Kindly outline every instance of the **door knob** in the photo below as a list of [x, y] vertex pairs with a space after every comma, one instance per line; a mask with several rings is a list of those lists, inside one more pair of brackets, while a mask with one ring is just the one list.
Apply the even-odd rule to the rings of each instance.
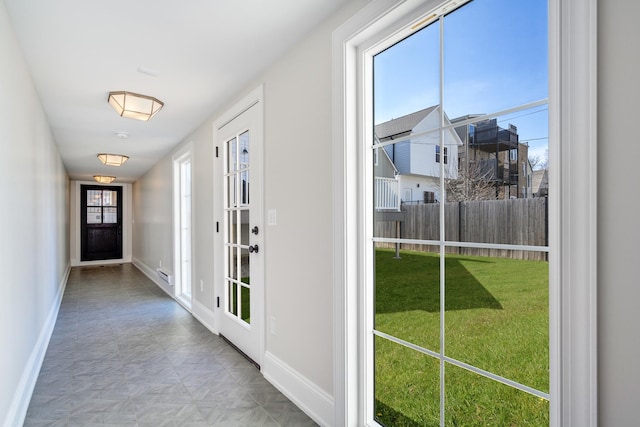
[[254, 226], [251, 231], [253, 234], [257, 235], [259, 231], [259, 230], [258, 226]]
[[259, 249], [258, 245], [256, 244], [257, 245], [249, 246], [249, 248], [248, 248], [250, 253], [258, 253]]

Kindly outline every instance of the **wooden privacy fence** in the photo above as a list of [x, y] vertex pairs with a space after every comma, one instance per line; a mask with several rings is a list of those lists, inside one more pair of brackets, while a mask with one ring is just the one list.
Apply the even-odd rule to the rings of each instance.
[[[523, 199], [453, 202], [445, 203], [445, 239], [449, 242], [466, 242], [536, 246], [548, 246], [548, 198], [530, 198]], [[431, 204], [402, 205], [402, 220], [400, 224], [400, 235], [401, 239], [439, 240], [439, 226], [440, 208], [439, 202]], [[448, 247], [446, 253], [532, 260], [548, 260], [547, 252], [477, 248]], [[397, 221], [380, 220], [375, 222], [375, 237], [397, 238]], [[438, 252], [438, 246], [407, 244], [403, 243], [400, 249]], [[394, 243], [380, 243], [378, 247], [395, 247]]]

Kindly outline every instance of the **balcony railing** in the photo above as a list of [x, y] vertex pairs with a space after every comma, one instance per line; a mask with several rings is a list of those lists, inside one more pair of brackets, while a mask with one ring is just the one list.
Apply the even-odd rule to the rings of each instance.
[[400, 203], [399, 180], [396, 178], [375, 177], [375, 208], [378, 210], [393, 210], [400, 211]]

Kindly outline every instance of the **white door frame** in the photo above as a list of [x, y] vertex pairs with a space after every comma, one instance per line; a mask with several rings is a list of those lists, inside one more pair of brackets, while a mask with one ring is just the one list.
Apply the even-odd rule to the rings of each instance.
[[123, 255], [122, 259], [107, 260], [99, 261], [81, 261], [80, 246], [80, 221], [81, 185], [95, 185], [96, 181], [71, 181], [70, 188], [70, 199], [69, 203], [70, 209], [69, 227], [70, 241], [70, 262], [72, 267], [77, 266], [84, 266], [110, 264], [119, 264], [132, 262], [132, 225], [133, 214], [132, 191], [132, 184], [126, 183], [100, 184], [104, 186], [122, 186], [123, 212]]
[[219, 131], [249, 109], [256, 108], [256, 125], [252, 132], [251, 174], [261, 179], [251, 179], [251, 207], [252, 217], [257, 218], [250, 226], [257, 226], [259, 230], [258, 235], [252, 235], [252, 241], [259, 246], [259, 254], [251, 254], [252, 260], [252, 276], [258, 274], [258, 286], [252, 287], [251, 295], [257, 299], [257, 304], [252, 305], [251, 320], [251, 327], [255, 329], [257, 340], [258, 355], [249, 355], [258, 364], [262, 366], [264, 353], [265, 329], [265, 280], [263, 264], [264, 254], [264, 207], [262, 194], [264, 190], [263, 179], [263, 170], [264, 158], [263, 154], [264, 126], [264, 87], [260, 85], [236, 103], [215, 121], [213, 126], [214, 140], [214, 181], [213, 185], [214, 193], [214, 215], [217, 226], [214, 232], [214, 273], [215, 293], [217, 302], [215, 316], [218, 334], [224, 333], [223, 322], [225, 314], [225, 280], [224, 275], [225, 267], [224, 262], [225, 256], [224, 247], [224, 203], [223, 198], [224, 192], [223, 165], [225, 140], [221, 139]]
[[[550, 209], [550, 282], [556, 284], [551, 299], [551, 322], [560, 326], [550, 332], [551, 345], [559, 349], [558, 358], [551, 361], [552, 392], [551, 419], [563, 426], [597, 426], [597, 322], [596, 310], [597, 258], [597, 177], [596, 170], [597, 148], [597, 39], [597, 1], [549, 0], [550, 155], [551, 167], [550, 183], [554, 209]], [[334, 394], [336, 426], [365, 425], [362, 379], [366, 370], [362, 365], [363, 340], [360, 333], [363, 320], [361, 316], [363, 274], [359, 219], [365, 205], [359, 187], [362, 176], [362, 152], [358, 148], [359, 137], [362, 133], [364, 112], [359, 102], [362, 95], [360, 45], [374, 35], [412, 21], [419, 24], [425, 5], [433, 7], [444, 2], [411, 0], [374, 0], [333, 33], [333, 93], [334, 135], [333, 139], [334, 251]]]

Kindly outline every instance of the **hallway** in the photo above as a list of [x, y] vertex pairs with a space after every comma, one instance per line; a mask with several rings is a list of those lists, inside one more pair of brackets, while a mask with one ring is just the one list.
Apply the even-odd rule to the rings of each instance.
[[25, 420], [25, 426], [91, 426], [95, 425], [144, 426], [316, 426], [314, 422], [267, 381], [258, 370], [219, 337], [214, 335], [131, 264], [101, 267], [76, 267], [71, 270], [56, 324]]

